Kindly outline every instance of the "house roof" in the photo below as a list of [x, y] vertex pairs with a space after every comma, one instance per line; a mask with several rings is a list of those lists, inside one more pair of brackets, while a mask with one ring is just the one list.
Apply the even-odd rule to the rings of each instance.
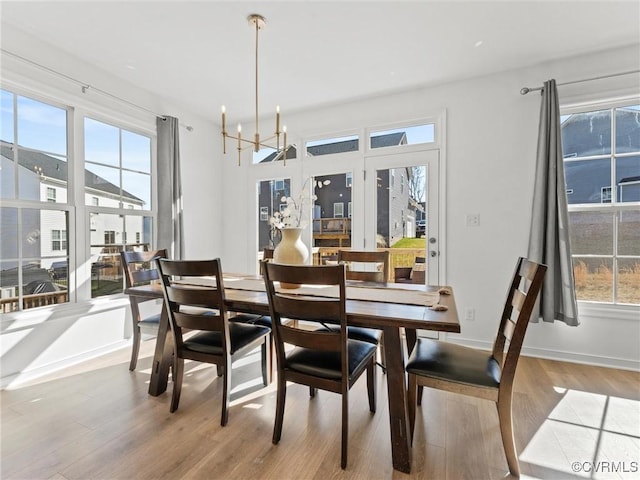
[[[53, 156], [38, 152], [25, 149], [19, 147], [19, 165], [30, 171], [34, 171], [37, 166], [43, 176], [57, 180], [67, 182], [68, 176], [68, 163]], [[110, 195], [120, 195], [120, 188], [107, 180], [85, 169], [85, 186]], [[1, 155], [9, 161], [13, 161], [13, 155], [12, 150], [13, 144], [3, 141], [1, 143]], [[129, 200], [144, 203], [143, 200], [125, 190], [122, 190], [122, 196]]]
[[[598, 112], [587, 112], [570, 115], [562, 124], [563, 140], [563, 157], [579, 157], [611, 153], [607, 150], [611, 142], [611, 114], [609, 109]], [[640, 111], [627, 109], [616, 109], [616, 134], [615, 143], [616, 153], [627, 153], [640, 151]]]

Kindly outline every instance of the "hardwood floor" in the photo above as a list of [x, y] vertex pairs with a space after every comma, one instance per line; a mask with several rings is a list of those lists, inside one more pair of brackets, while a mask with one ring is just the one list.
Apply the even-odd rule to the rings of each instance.
[[[289, 385], [282, 438], [278, 446], [271, 443], [275, 406], [275, 383], [267, 389], [260, 384], [259, 352], [234, 365], [229, 423], [225, 428], [219, 425], [221, 386], [214, 367], [188, 362], [186, 366], [181, 402], [177, 413], [169, 414], [170, 390], [158, 398], [147, 395], [153, 341], [143, 342], [137, 372], [128, 372], [129, 350], [122, 350], [22, 387], [1, 391], [1, 479], [159, 479], [163, 478], [218, 479], [294, 479], [363, 478], [499, 479], [509, 475], [501, 443], [496, 409], [491, 402], [425, 389], [423, 405], [418, 409], [411, 476], [392, 470], [384, 375], [379, 372], [378, 411], [372, 416], [368, 410], [365, 380], [359, 381], [350, 394], [348, 467], [340, 470], [340, 396], [321, 391], [311, 400], [306, 387]], [[516, 377], [514, 411], [516, 438], [523, 478], [637, 478], [640, 471], [640, 373], [530, 358], [522, 358]], [[579, 472], [572, 471], [572, 463], [578, 462]]]

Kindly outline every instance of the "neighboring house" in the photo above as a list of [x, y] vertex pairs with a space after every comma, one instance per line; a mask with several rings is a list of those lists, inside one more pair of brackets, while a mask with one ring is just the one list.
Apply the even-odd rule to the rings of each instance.
[[[3, 296], [14, 296], [10, 291], [18, 285], [17, 270], [18, 246], [22, 246], [22, 257], [34, 259], [28, 267], [23, 268], [23, 286], [33, 281], [46, 279], [62, 280], [61, 271], [66, 276], [68, 255], [66, 215], [57, 209], [22, 209], [20, 223], [17, 217], [19, 210], [3, 206], [0, 218], [0, 257], [2, 261], [0, 284], [3, 290]], [[52, 156], [19, 148], [19, 178], [20, 198], [65, 204], [67, 200], [68, 163]], [[118, 215], [100, 214], [93, 213], [91, 217], [91, 235], [92, 255], [100, 255], [106, 243], [121, 245], [126, 242], [133, 243], [136, 239], [125, 239], [121, 219]], [[120, 187], [85, 169], [85, 196], [87, 204], [108, 207], [119, 207], [120, 197]], [[1, 154], [0, 197], [5, 198], [14, 198], [14, 165], [12, 144], [1, 142]], [[149, 227], [143, 217], [131, 216], [127, 221], [127, 231], [143, 233]], [[123, 190], [125, 208], [142, 209], [145, 201]], [[33, 286], [34, 293], [44, 290], [42, 286]], [[15, 227], [21, 225], [21, 239]], [[113, 237], [113, 242], [107, 241]]]
[[[342, 246], [350, 246], [350, 224], [338, 220], [351, 218], [351, 189], [352, 179], [350, 174], [336, 174], [317, 177], [318, 181], [331, 181], [328, 185], [314, 191], [317, 198], [313, 207], [313, 217], [315, 221], [313, 227], [316, 246], [336, 246], [340, 241]], [[410, 200], [407, 169], [402, 168], [382, 171], [378, 177], [378, 232], [385, 240], [387, 246], [405, 236], [413, 236], [415, 231], [416, 211], [420, 209], [420, 203]], [[260, 182], [259, 220], [259, 249], [269, 246], [269, 229], [268, 220], [279, 207], [281, 196], [290, 194], [279, 188], [288, 180], [276, 180]], [[358, 139], [354, 139], [307, 147], [307, 156], [317, 156], [359, 151]], [[406, 133], [400, 132], [371, 137], [372, 148], [386, 147], [407, 144]], [[323, 223], [324, 228], [332, 229], [330, 222], [334, 219], [337, 227], [334, 235], [328, 233], [320, 234], [321, 227], [318, 221], [322, 219], [329, 219]], [[338, 240], [336, 236], [343, 226], [348, 224], [347, 238]], [[278, 160], [279, 156], [275, 152], [260, 162], [266, 163]], [[296, 148], [292, 146], [287, 151], [287, 158], [295, 158], [297, 154]]]
[[[606, 145], [611, 145], [611, 119], [609, 110], [600, 115], [594, 115], [593, 112], [571, 115], [562, 123], [563, 141], [563, 154], [565, 161], [566, 180], [568, 201], [573, 204], [586, 203], [610, 203], [612, 198], [611, 163], [608, 158], [570, 161], [572, 157], [584, 157], [610, 154]], [[637, 156], [616, 157], [615, 184], [618, 202], [640, 202], [640, 178], [637, 174], [640, 160]], [[617, 155], [640, 151], [640, 111], [624, 110], [617, 110], [615, 143]]]

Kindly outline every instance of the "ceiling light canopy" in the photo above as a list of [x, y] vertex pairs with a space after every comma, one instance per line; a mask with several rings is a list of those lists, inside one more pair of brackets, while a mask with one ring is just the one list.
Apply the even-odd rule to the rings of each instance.
[[[255, 128], [253, 140], [242, 138], [242, 126], [238, 122], [237, 131], [237, 136], [230, 135], [226, 129], [226, 110], [224, 104], [222, 107], [222, 125], [223, 147], [223, 153], [226, 154], [226, 138], [237, 140], [238, 160], [238, 166], [240, 166], [241, 155], [241, 151], [246, 148], [252, 147], [254, 152], [258, 152], [261, 147], [275, 149], [277, 153], [276, 159], [282, 156], [286, 164], [287, 136], [286, 126], [282, 125], [282, 130], [280, 130], [280, 111], [279, 106], [276, 106], [275, 121], [275, 131], [273, 136], [262, 140], [259, 131], [259, 119], [258, 100], [259, 96], [258, 85], [258, 32], [266, 26], [266, 19], [262, 16], [258, 14], [252, 14], [247, 17], [249, 25], [255, 29]], [[280, 140], [282, 134], [283, 140], [281, 147]], [[275, 141], [275, 145], [268, 143]]]

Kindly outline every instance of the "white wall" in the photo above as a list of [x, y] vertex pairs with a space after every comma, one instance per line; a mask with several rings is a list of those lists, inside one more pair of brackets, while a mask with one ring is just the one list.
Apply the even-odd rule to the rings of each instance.
[[[635, 47], [578, 57], [519, 70], [346, 104], [334, 105], [295, 115], [286, 115], [291, 139], [322, 133], [333, 134], [404, 120], [423, 118], [446, 110], [446, 144], [443, 151], [446, 164], [446, 282], [454, 286], [459, 311], [474, 307], [476, 319], [471, 322], [462, 321], [462, 334], [449, 336], [450, 340], [488, 349], [494, 338], [506, 291], [517, 257], [527, 253], [536, 151], [540, 96], [539, 91], [522, 97], [520, 90], [523, 86], [538, 87], [546, 80], [555, 78], [559, 83], [640, 68], [639, 48]], [[525, 353], [553, 358], [638, 369], [640, 365], [640, 313], [637, 308], [612, 314], [609, 309], [581, 309], [581, 326], [572, 328], [558, 322], [554, 324], [531, 324], [525, 344]], [[224, 240], [224, 262], [242, 271], [253, 268], [254, 258], [245, 254], [254, 216], [253, 195], [237, 190], [236, 185], [245, 182], [250, 166], [238, 167], [230, 157], [224, 167], [224, 195], [235, 207], [225, 211], [224, 224], [234, 232]], [[563, 104], [640, 93], [640, 86], [636, 75], [560, 87], [559, 92]], [[479, 227], [466, 227], [465, 215], [469, 213], [479, 213], [481, 221]]]

